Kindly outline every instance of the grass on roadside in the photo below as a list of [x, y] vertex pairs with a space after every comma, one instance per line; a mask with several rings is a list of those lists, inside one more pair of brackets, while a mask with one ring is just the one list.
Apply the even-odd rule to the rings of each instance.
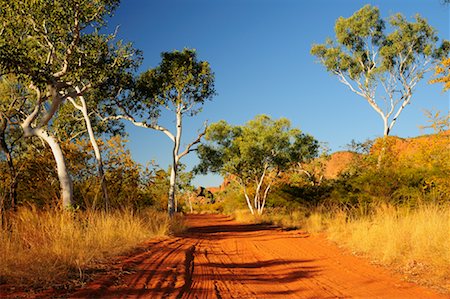
[[308, 215], [303, 212], [280, 213], [272, 210], [261, 216], [253, 216], [246, 211], [237, 211], [233, 216], [238, 221], [258, 223], [268, 223], [287, 228], [300, 228], [310, 232], [325, 232], [330, 239], [353, 252], [365, 255], [372, 260], [378, 263], [394, 267], [412, 279], [425, 284], [436, 286], [450, 293], [450, 205], [425, 205], [414, 209], [381, 205], [373, 209], [369, 216], [355, 216], [355, 211], [347, 210], [319, 210]]
[[181, 220], [177, 218], [171, 221], [164, 213], [148, 210], [137, 212], [126, 210], [110, 212], [92, 211], [85, 212], [79, 211], [74, 212], [51, 210], [42, 211], [33, 207], [29, 208], [24, 207], [9, 216], [8, 223], [0, 226], [0, 283], [5, 283], [17, 286], [42, 287], [58, 284], [65, 284], [69, 278], [82, 279], [85, 269], [97, 262], [130, 250], [149, 238], [167, 236], [170, 232], [182, 229]]
[[323, 219], [324, 223], [328, 222], [325, 228], [330, 239], [353, 251], [367, 255], [372, 259], [382, 264], [393, 266], [405, 273], [409, 278], [438, 286], [450, 292], [450, 233], [450, 206], [423, 206], [413, 210], [405, 208], [382, 205], [375, 209], [369, 217], [351, 218], [342, 212], [327, 220]]

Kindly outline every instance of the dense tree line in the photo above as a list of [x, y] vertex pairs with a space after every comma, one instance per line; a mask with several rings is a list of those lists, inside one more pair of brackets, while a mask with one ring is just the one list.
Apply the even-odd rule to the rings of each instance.
[[[132, 160], [119, 136], [124, 135], [123, 126], [118, 120], [127, 119], [138, 125], [162, 131], [174, 142], [173, 159], [169, 183], [169, 213], [174, 212], [178, 170], [180, 166], [180, 158], [189, 153], [200, 140], [202, 133], [184, 149], [180, 150], [182, 134], [182, 115], [196, 115], [204, 103], [214, 95], [214, 76], [208, 63], [197, 59], [196, 52], [188, 49], [163, 53], [161, 65], [136, 76], [136, 71], [142, 60], [140, 51], [115, 38], [116, 33], [103, 34], [107, 19], [119, 5], [119, 0], [81, 1], [2, 1], [0, 5], [0, 19], [2, 26], [0, 32], [0, 138], [2, 165], [1, 202], [4, 209], [14, 208], [18, 203], [29, 202], [54, 205], [61, 198], [61, 205], [67, 208], [79, 206], [108, 208], [124, 202], [140, 205], [149, 200], [142, 197], [151, 180], [143, 169]], [[177, 123], [174, 133], [156, 123], [161, 109], [170, 107], [175, 114]]]

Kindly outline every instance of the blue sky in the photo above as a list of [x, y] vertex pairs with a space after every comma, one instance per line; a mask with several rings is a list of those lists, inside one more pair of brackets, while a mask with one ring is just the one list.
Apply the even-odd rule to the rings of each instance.
[[[323, 43], [327, 37], [334, 37], [334, 23], [339, 16], [348, 17], [367, 3], [380, 8], [383, 17], [399, 12], [410, 19], [418, 13], [437, 29], [441, 38], [449, 39], [449, 8], [439, 0], [366, 1], [350, 0], [306, 1], [292, 0], [129, 0], [122, 3], [109, 23], [111, 32], [119, 24], [119, 38], [133, 42], [134, 46], [143, 51], [144, 59], [140, 71], [157, 66], [160, 61], [160, 53], [164, 51], [180, 50], [186, 47], [196, 49], [199, 59], [208, 61], [215, 73], [217, 94], [212, 101], [206, 103], [202, 113], [185, 120], [184, 139], [183, 144], [189, 143], [195, 136], [205, 120], [211, 123], [223, 119], [235, 125], [243, 124], [258, 114], [267, 114], [275, 118], [286, 117], [292, 121], [292, 125], [328, 144], [332, 151], [342, 150], [353, 139], [360, 141], [381, 136], [383, 127], [380, 118], [363, 99], [355, 95], [324, 69], [309, 53], [312, 43]], [[426, 77], [418, 86], [412, 100], [400, 117], [391, 134], [403, 137], [416, 136], [426, 132], [420, 130], [418, 126], [427, 123], [422, 109], [449, 110], [449, 93], [442, 93], [442, 85], [428, 85]], [[135, 160], [144, 165], [153, 159], [160, 167], [166, 168], [170, 163], [172, 142], [163, 133], [135, 127], [127, 123], [128, 145]], [[193, 181], [195, 185], [212, 186], [220, 184], [221, 177], [209, 175], [198, 177]], [[159, 122], [173, 131], [174, 124], [172, 115], [164, 114]], [[182, 159], [189, 169], [198, 162], [194, 152]]]

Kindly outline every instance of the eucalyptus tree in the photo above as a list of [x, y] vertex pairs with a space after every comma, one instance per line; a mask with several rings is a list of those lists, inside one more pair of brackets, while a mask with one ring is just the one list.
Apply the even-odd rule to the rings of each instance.
[[[199, 133], [197, 137], [182, 150], [180, 149], [183, 129], [183, 116], [197, 116], [206, 101], [212, 98], [215, 93], [214, 82], [214, 75], [207, 61], [198, 61], [196, 51], [191, 49], [185, 49], [181, 51], [165, 52], [161, 53], [162, 61], [158, 66], [141, 74], [137, 80], [131, 99], [124, 102], [116, 102], [121, 114], [108, 117], [106, 119], [122, 119], [127, 120], [137, 126], [152, 129], [163, 132], [173, 143], [171, 172], [168, 199], [168, 213], [172, 216], [175, 211], [175, 199], [177, 175], [180, 159], [195, 149], [193, 147], [198, 144], [205, 133], [206, 127]], [[173, 131], [158, 123], [158, 118], [161, 114], [162, 109], [166, 109], [175, 116], [175, 127]]]
[[[98, 33], [105, 22], [106, 17], [112, 13], [118, 4], [118, 0], [30, 1], [2, 1], [0, 5], [0, 67], [0, 75], [13, 74], [17, 76], [20, 83], [33, 92], [25, 100], [31, 108], [22, 111], [21, 125], [25, 137], [37, 136], [49, 145], [55, 158], [60, 185], [63, 206], [68, 207], [73, 205], [72, 181], [60, 146], [49, 128], [58, 116], [58, 111], [67, 99], [76, 98], [93, 88], [108, 81], [110, 70], [116, 67], [118, 61], [111, 51], [110, 37]], [[131, 54], [117, 49], [121, 56], [130, 59]]]
[[436, 30], [417, 14], [414, 21], [408, 21], [402, 14], [396, 14], [390, 17], [386, 27], [386, 21], [382, 19], [378, 8], [366, 5], [348, 18], [341, 17], [336, 21], [335, 28], [336, 39], [329, 39], [323, 44], [314, 44], [311, 49], [311, 54], [317, 57], [327, 70], [338, 77], [339, 81], [345, 85], [353, 92], [365, 99], [382, 119], [384, 127], [383, 132], [384, 136], [389, 135], [403, 110], [410, 103], [416, 86], [427, 72], [433, 69], [437, 62], [449, 52], [450, 43], [444, 40], [440, 45]]
[[[290, 122], [285, 118], [274, 120], [265, 115], [260, 115], [243, 126], [233, 126], [224, 121], [220, 121], [210, 125], [205, 136], [206, 141], [198, 146], [198, 155], [201, 163], [195, 167], [196, 172], [205, 174], [209, 172], [218, 173], [225, 177], [229, 177], [235, 180], [242, 188], [249, 209], [252, 214], [263, 214], [267, 197], [280, 172], [287, 169], [294, 163], [311, 159], [317, 156], [318, 150], [318, 142], [310, 136], [303, 134], [297, 129], [291, 129]], [[253, 194], [253, 200], [249, 199]], [[253, 191], [248, 189], [253, 187]]]

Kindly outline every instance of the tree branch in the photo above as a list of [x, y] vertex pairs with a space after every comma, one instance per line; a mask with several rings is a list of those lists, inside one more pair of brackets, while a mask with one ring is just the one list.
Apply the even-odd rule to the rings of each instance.
[[191, 150], [191, 147], [200, 142], [202, 137], [206, 134], [207, 126], [207, 122], [205, 122], [204, 125], [204, 130], [198, 135], [196, 139], [187, 146], [184, 151], [177, 156], [177, 159], [179, 159], [186, 155], [193, 150]]
[[150, 124], [150, 125], [144, 122], [140, 122], [135, 120], [133, 117], [126, 115], [119, 115], [103, 117], [102, 116], [98, 114], [98, 115], [102, 120], [103, 121], [113, 120], [117, 120], [121, 119], [126, 120], [139, 127], [148, 128], [156, 130], [161, 131], [167, 135], [173, 142], [175, 142], [175, 138], [173, 134], [170, 131], [163, 127], [155, 124]]

